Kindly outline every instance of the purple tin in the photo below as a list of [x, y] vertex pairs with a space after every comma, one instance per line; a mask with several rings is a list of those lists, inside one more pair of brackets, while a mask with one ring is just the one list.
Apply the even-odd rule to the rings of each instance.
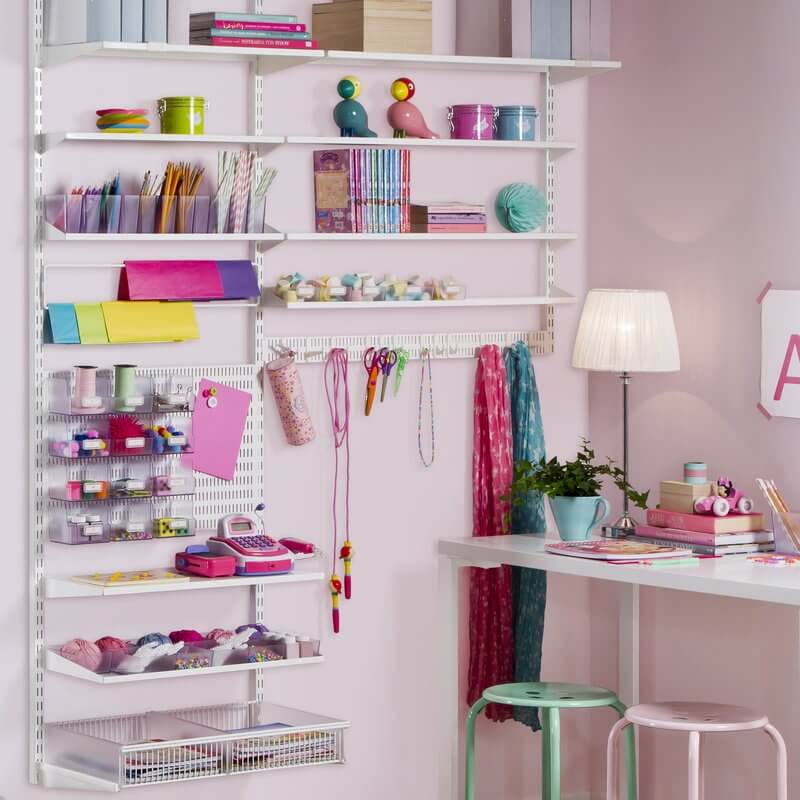
[[451, 134], [451, 139], [461, 139], [484, 140], [494, 138], [494, 109], [493, 105], [477, 104], [466, 104], [464, 105], [456, 105], [448, 107], [448, 118], [450, 122]]

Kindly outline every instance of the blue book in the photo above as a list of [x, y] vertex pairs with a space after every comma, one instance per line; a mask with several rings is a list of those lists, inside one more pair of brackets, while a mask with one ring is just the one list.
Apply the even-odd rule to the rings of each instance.
[[192, 37], [199, 37], [203, 38], [216, 37], [245, 38], [282, 39], [288, 39], [308, 41], [312, 38], [310, 32], [293, 32], [250, 30], [245, 30], [215, 27], [205, 29], [191, 31]]
[[532, 58], [546, 59], [551, 57], [551, 0], [531, 0], [531, 22]]
[[572, 41], [572, 29], [571, 0], [551, 0], [551, 29], [550, 58], [567, 60], [571, 59]]

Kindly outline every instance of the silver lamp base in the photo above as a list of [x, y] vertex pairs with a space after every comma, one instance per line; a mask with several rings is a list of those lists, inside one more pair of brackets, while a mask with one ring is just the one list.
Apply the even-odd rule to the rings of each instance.
[[632, 533], [638, 523], [625, 512], [613, 525], [614, 528], [628, 531]]

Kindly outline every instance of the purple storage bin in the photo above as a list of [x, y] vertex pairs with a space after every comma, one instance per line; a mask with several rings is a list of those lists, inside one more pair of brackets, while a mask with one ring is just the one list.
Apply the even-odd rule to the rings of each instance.
[[489, 140], [494, 138], [494, 109], [493, 105], [477, 104], [468, 104], [464, 105], [456, 105], [448, 107], [448, 118], [450, 122], [451, 139]]
[[193, 232], [196, 233], [204, 234], [209, 232], [209, 216], [210, 198], [207, 196], [196, 196], [194, 204]]
[[99, 194], [87, 194], [83, 196], [83, 209], [81, 233], [94, 234], [100, 232], [100, 213], [102, 196]]
[[139, 210], [138, 233], [149, 234], [156, 232], [155, 228], [159, 197], [153, 195], [139, 196]]
[[66, 232], [66, 196], [62, 194], [60, 195], [45, 195], [45, 221], [61, 232]]
[[75, 194], [66, 195], [66, 233], [80, 233], [82, 228], [83, 200], [83, 195]]
[[125, 195], [122, 198], [119, 232], [123, 234], [133, 234], [137, 233], [138, 227], [139, 199], [139, 195]]

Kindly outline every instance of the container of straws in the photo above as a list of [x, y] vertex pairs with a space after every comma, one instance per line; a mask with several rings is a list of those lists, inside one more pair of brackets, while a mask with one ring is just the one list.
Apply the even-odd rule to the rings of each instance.
[[800, 513], [791, 511], [783, 496], [774, 481], [760, 478], [755, 480], [766, 499], [771, 511], [773, 533], [776, 552], [786, 554], [800, 554]]
[[270, 167], [261, 167], [253, 151], [220, 151], [218, 155], [218, 186], [216, 196], [213, 200], [209, 223], [209, 228], [214, 224], [216, 233], [263, 233], [271, 230], [266, 221], [266, 195], [278, 171]]

